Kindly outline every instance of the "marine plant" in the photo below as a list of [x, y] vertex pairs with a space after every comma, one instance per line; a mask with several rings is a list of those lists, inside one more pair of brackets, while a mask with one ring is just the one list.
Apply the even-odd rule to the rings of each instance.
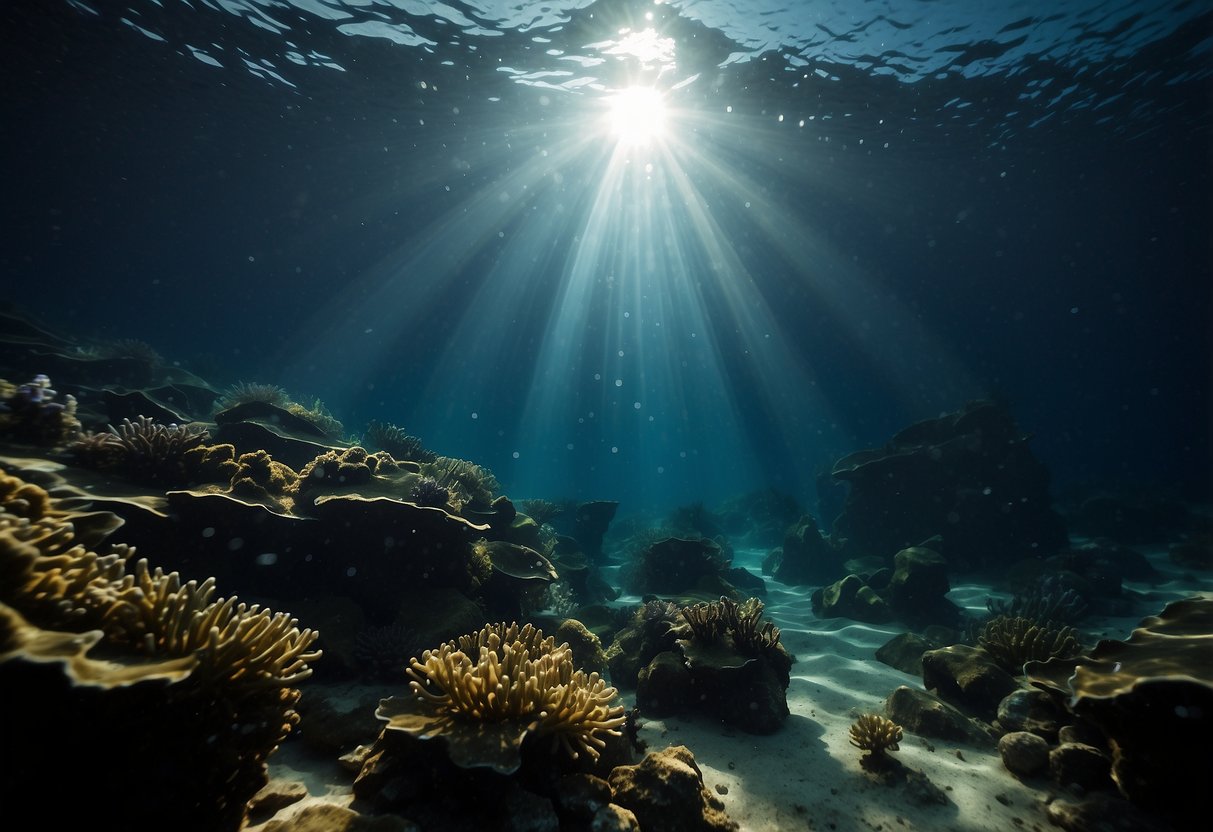
[[903, 729], [896, 723], [880, 715], [864, 713], [850, 726], [850, 745], [867, 752], [863, 760], [868, 764], [879, 764], [887, 761], [886, 752], [898, 750], [903, 734]]
[[285, 409], [291, 404], [290, 396], [284, 388], [271, 384], [241, 381], [231, 385], [222, 392], [216, 403], [216, 411], [221, 411], [252, 402], [259, 402], [273, 405]]
[[423, 475], [431, 477], [440, 485], [448, 489], [459, 505], [488, 506], [500, 490], [500, 485], [495, 476], [488, 469], [468, 461], [449, 457], [438, 456], [432, 461], [421, 465]]
[[318, 398], [314, 398], [311, 407], [293, 401], [288, 403], [285, 408], [289, 413], [310, 423], [326, 436], [333, 438], [341, 438], [344, 432], [344, 426], [336, 417], [332, 415], [322, 401]]
[[1031, 661], [1042, 661], [1052, 658], [1072, 658], [1082, 650], [1076, 629], [1071, 627], [1056, 625], [1050, 622], [1041, 623], [1031, 618], [998, 616], [986, 622], [977, 638], [978, 645], [1006, 670], [1017, 675], [1022, 673], [1024, 664]]
[[525, 499], [518, 502], [518, 510], [530, 517], [541, 526], [548, 523], [566, 511], [570, 506], [542, 499]]
[[487, 767], [506, 775], [521, 767], [523, 743], [549, 742], [575, 760], [582, 755], [595, 760], [606, 743], [604, 736], [619, 735], [626, 718], [623, 705], [616, 703], [617, 692], [596, 673], [587, 674], [575, 668], [571, 649], [567, 643], [559, 645], [531, 625], [499, 623], [458, 638], [411, 660], [409, 671], [411, 695], [383, 699], [376, 713], [390, 731], [403, 731], [420, 739], [443, 738], [450, 761], [463, 768]]
[[425, 448], [419, 438], [409, 434], [401, 428], [393, 424], [372, 420], [366, 429], [364, 440], [369, 446], [389, 452], [396, 459], [421, 463], [434, 461], [438, 456]]

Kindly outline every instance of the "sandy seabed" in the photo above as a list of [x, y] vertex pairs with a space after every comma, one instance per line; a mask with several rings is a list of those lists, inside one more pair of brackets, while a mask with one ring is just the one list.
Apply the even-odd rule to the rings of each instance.
[[[906, 734], [894, 756], [907, 769], [919, 771], [946, 795], [947, 803], [922, 802], [900, 784], [889, 785], [860, 767], [861, 752], [849, 743], [849, 727], [861, 713], [884, 713], [884, 699], [901, 684], [922, 689], [922, 680], [876, 661], [875, 650], [907, 628], [898, 624], [872, 625], [839, 618], [818, 619], [811, 610], [812, 587], [790, 587], [767, 578], [765, 616], [781, 628], [783, 645], [796, 657], [787, 694], [790, 715], [781, 730], [769, 736], [752, 735], [703, 717], [641, 719], [640, 737], [651, 751], [678, 744], [691, 748], [707, 783], [743, 832], [781, 832], [785, 830], [826, 830], [846, 832], [901, 829], [997, 832], [1052, 829], [1044, 808], [1050, 797], [1063, 793], [1046, 777], [1021, 780], [1005, 770], [995, 746], [981, 747]], [[1124, 639], [1145, 616], [1157, 614], [1168, 602], [1198, 594], [1213, 595], [1213, 577], [1196, 578], [1172, 565], [1164, 551], [1146, 552], [1165, 580], [1155, 585], [1127, 582], [1124, 588], [1140, 597], [1139, 614], [1124, 618], [1088, 618], [1080, 626], [1088, 645], [1102, 638]], [[305, 783], [310, 797], [274, 816], [284, 821], [302, 807], [319, 801], [350, 805], [350, 775], [334, 764], [319, 767], [287, 743], [270, 761], [270, 776]], [[955, 585], [948, 597], [976, 615], [985, 613], [987, 597], [1003, 597], [982, 584]], [[759, 575], [763, 551], [739, 550], [733, 563]], [[634, 697], [623, 694], [629, 708]]]

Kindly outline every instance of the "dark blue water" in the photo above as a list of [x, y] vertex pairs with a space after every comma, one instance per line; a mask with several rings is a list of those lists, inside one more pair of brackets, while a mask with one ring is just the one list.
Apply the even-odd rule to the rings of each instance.
[[[371, 418], [403, 425], [437, 451], [488, 465], [511, 496], [621, 499], [623, 510], [718, 498], [772, 484], [812, 505], [815, 475], [850, 450], [883, 443], [896, 429], [990, 394], [1007, 399], [1060, 488], [1144, 484], [1206, 497], [1210, 486], [1211, 290], [1211, 14], [1201, 2], [638, 2], [468, 3], [205, 0], [113, 3], [16, 0], [1, 13], [4, 298], [82, 335], [141, 339], [221, 386], [242, 380], [281, 384], [299, 398], [318, 396], [356, 434]], [[667, 109], [665, 134], [647, 145], [621, 145], [606, 126], [607, 100], [629, 84], [659, 89]]]

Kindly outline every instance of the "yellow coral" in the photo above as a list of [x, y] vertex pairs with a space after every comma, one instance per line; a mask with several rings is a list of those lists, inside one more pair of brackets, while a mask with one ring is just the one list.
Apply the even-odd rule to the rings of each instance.
[[558, 645], [531, 625], [494, 624], [413, 658], [408, 673], [414, 697], [384, 699], [376, 715], [390, 723], [387, 727], [408, 732], [422, 738], [445, 736], [452, 761], [464, 767], [489, 766], [506, 774], [515, 771], [521, 763], [520, 748], [525, 737], [550, 737], [576, 759], [583, 753], [596, 760], [605, 743], [603, 735], [617, 735], [626, 718], [623, 705], [613, 704], [618, 693], [597, 674], [575, 670], [569, 644]]
[[898, 750], [903, 734], [902, 728], [894, 722], [878, 714], [862, 714], [850, 728], [850, 743], [857, 748], [868, 752], [871, 757], [878, 758], [884, 756], [886, 751]]

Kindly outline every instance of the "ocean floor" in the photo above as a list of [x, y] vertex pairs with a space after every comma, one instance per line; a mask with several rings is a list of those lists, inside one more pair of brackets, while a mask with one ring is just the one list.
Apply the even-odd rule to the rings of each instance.
[[[839, 618], [819, 620], [811, 610], [809, 587], [789, 587], [767, 578], [765, 616], [781, 628], [783, 645], [796, 657], [787, 694], [790, 716], [779, 732], [758, 737], [701, 717], [653, 719], [641, 717], [640, 737], [652, 751], [676, 744], [690, 747], [708, 785], [720, 798], [743, 832], [778, 832], [801, 829], [840, 832], [911, 829], [993, 831], [1054, 829], [1044, 809], [1053, 798], [1070, 796], [1045, 777], [1022, 780], [1005, 770], [993, 741], [984, 747], [906, 735], [893, 757], [942, 791], [943, 802], [903, 782], [887, 782], [860, 767], [861, 752], [849, 743], [849, 727], [861, 713], [883, 713], [885, 698], [901, 684], [922, 689], [922, 680], [876, 661], [875, 650], [906, 629], [898, 624], [876, 626]], [[1199, 594], [1213, 595], [1213, 576], [1197, 577], [1174, 566], [1163, 551], [1145, 552], [1166, 580], [1154, 585], [1126, 582], [1125, 589], [1138, 597], [1140, 614], [1122, 618], [1088, 618], [1080, 627], [1089, 645], [1102, 638], [1124, 639], [1143, 617], [1160, 612], [1167, 602]], [[272, 778], [305, 784], [309, 797], [280, 811], [272, 820], [286, 821], [303, 806], [324, 802], [350, 805], [352, 775], [333, 762], [310, 759], [290, 740], [269, 760]], [[948, 597], [975, 614], [985, 613], [989, 587], [968, 582], [954, 587]], [[763, 550], [738, 550], [733, 563], [759, 575]], [[354, 685], [344, 695], [364, 700], [371, 691]], [[638, 599], [625, 597], [619, 603], [638, 603]], [[264, 829], [265, 820], [247, 829]], [[630, 708], [633, 697], [622, 693]]]

